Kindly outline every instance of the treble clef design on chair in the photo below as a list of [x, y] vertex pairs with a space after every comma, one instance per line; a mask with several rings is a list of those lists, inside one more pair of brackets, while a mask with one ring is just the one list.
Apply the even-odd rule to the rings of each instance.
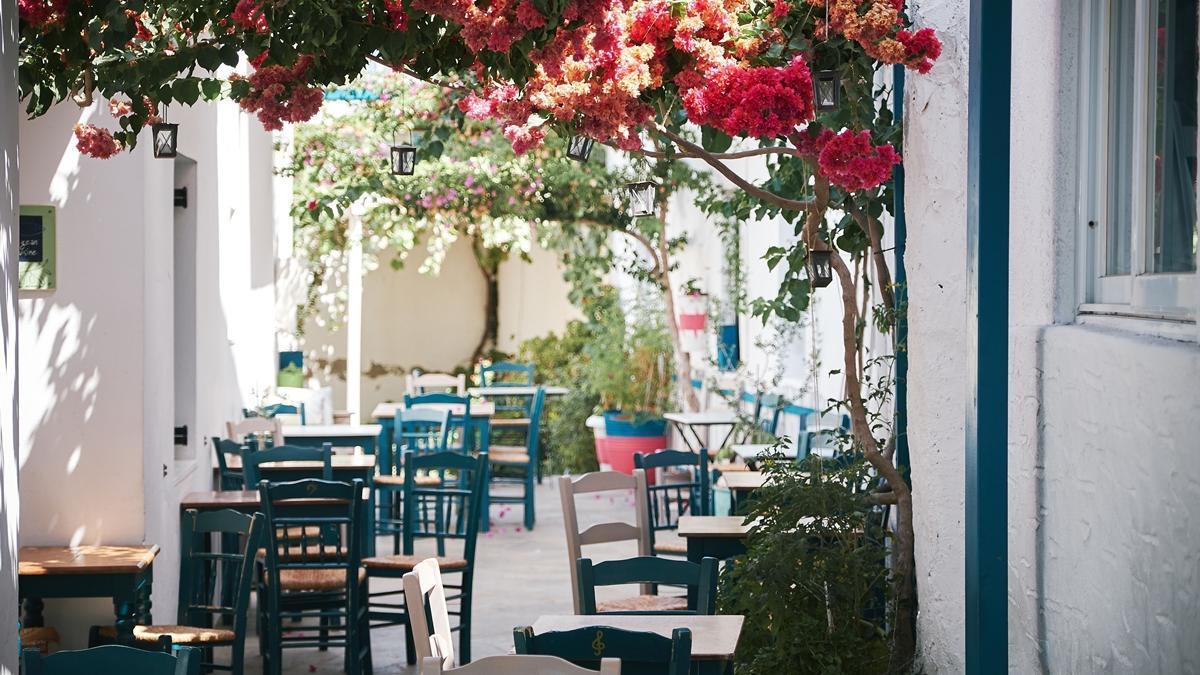
[[309, 495], [315, 494], [317, 490], [317, 485], [311, 483], [306, 486], [306, 490]]
[[606, 648], [604, 641], [604, 635], [603, 630], [596, 630], [596, 636], [591, 645], [594, 655], [598, 657], [602, 656]]

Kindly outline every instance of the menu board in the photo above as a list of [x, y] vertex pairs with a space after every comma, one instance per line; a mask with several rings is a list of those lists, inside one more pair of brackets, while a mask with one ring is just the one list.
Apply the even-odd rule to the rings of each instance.
[[29, 205], [21, 205], [19, 215], [18, 279], [20, 289], [46, 290], [55, 288], [56, 216], [55, 206]]

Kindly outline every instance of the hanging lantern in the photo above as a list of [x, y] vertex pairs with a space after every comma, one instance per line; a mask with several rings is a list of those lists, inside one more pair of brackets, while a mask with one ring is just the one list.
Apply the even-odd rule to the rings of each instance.
[[657, 184], [652, 181], [639, 181], [626, 184], [629, 215], [634, 218], [653, 215], [655, 211], [656, 190]]
[[836, 111], [840, 106], [840, 78], [837, 70], [824, 70], [814, 73], [814, 106], [817, 112]]
[[567, 156], [572, 159], [584, 163], [588, 161], [594, 145], [595, 140], [587, 136], [577, 135], [572, 137], [568, 140], [567, 151]]
[[162, 122], [156, 122], [151, 125], [153, 146], [153, 154], [155, 158], [173, 158], [177, 157], [178, 124]]
[[833, 252], [829, 250], [810, 250], [808, 255], [806, 264], [810, 285], [814, 288], [822, 288], [828, 286], [832, 281], [833, 277], [831, 260]]
[[416, 148], [410, 144], [403, 145], [392, 145], [390, 150], [391, 172], [394, 175], [402, 175], [409, 176], [414, 175], [416, 159]]

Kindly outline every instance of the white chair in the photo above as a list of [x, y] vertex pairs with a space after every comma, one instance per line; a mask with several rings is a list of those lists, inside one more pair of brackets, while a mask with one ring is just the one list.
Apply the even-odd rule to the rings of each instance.
[[453, 375], [445, 373], [423, 373], [416, 375], [409, 373], [406, 377], [406, 391], [411, 397], [428, 393], [453, 393], [459, 396], [466, 396], [466, 374]]
[[421, 675], [610, 675], [620, 675], [620, 660], [611, 658], [601, 659], [599, 671], [590, 670], [573, 664], [557, 657], [541, 655], [502, 655], [482, 658], [462, 667], [445, 670], [441, 657], [430, 657], [422, 660]]
[[[438, 563], [435, 558], [429, 558], [419, 563], [403, 577], [404, 597], [418, 662], [433, 656], [439, 657], [451, 667], [455, 665], [455, 660], [451, 629], [444, 588]], [[428, 629], [432, 623], [433, 635]]]
[[[636, 469], [632, 475], [614, 471], [593, 472], [574, 478], [566, 476], [559, 477], [559, 488], [566, 532], [568, 558], [575, 614], [582, 614], [582, 602], [577, 575], [577, 560], [583, 556], [582, 546], [621, 541], [636, 541], [638, 556], [653, 556], [650, 542], [647, 500], [647, 486], [644, 470]], [[580, 532], [575, 500], [576, 495], [618, 490], [634, 490], [634, 524], [620, 521], [595, 524]], [[651, 595], [649, 585], [642, 585], [641, 595], [598, 603], [597, 611], [665, 611], [686, 609], [686, 597]]]
[[244, 443], [247, 436], [253, 436], [260, 439], [268, 435], [272, 438], [272, 446], [284, 445], [283, 424], [279, 418], [250, 417], [240, 420], [226, 422], [227, 437], [235, 442]]

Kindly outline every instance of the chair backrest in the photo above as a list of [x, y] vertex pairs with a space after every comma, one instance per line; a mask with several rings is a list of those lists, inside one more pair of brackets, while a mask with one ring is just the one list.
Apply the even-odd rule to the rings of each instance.
[[[662, 530], [675, 530], [682, 515], [708, 515], [708, 494], [709, 486], [707, 453], [697, 453], [667, 449], [648, 454], [634, 453], [635, 466], [647, 472], [647, 495], [646, 499], [651, 546], [653, 546], [656, 532]], [[674, 480], [678, 475], [669, 475], [660, 469], [683, 468], [690, 474], [690, 480]], [[654, 483], [650, 484], [650, 475], [655, 477]]]
[[531, 403], [528, 408], [529, 427], [526, 436], [527, 451], [531, 459], [530, 466], [537, 467], [540, 461], [539, 451], [541, 419], [544, 408], [545, 398], [545, 388], [538, 386], [534, 395], [530, 397]]
[[466, 422], [470, 419], [471, 397], [445, 393], [431, 393], [413, 396], [406, 394], [404, 398], [404, 409], [414, 409], [424, 407], [432, 407], [443, 409], [447, 406], [462, 406], [462, 414], [454, 413], [450, 415], [451, 428], [459, 428], [462, 432], [461, 437], [456, 441], [451, 441], [448, 434], [447, 439], [447, 446], [457, 446], [465, 449], [470, 447], [470, 440], [466, 431]]
[[[559, 476], [559, 489], [563, 512], [575, 613], [581, 613], [582, 601], [579, 591], [576, 561], [582, 557], [582, 547], [593, 544], [621, 541], [636, 541], [639, 556], [651, 555], [651, 550], [646, 499], [646, 481], [644, 469], [635, 469], [633, 475], [612, 471], [591, 472], [575, 478], [568, 476]], [[575, 500], [575, 495], [631, 489], [635, 492], [634, 524], [618, 521], [591, 525], [585, 531], [580, 532]]]
[[26, 649], [22, 655], [22, 672], [26, 675], [127, 675], [134, 672], [140, 675], [198, 675], [200, 671], [200, 650], [189, 647], [180, 647], [172, 653], [149, 651], [127, 646], [109, 645], [84, 650], [62, 651], [45, 657], [37, 649]]
[[[226, 423], [228, 438], [236, 442], [258, 446], [258, 441], [264, 441], [261, 445], [275, 446], [284, 444], [282, 420], [272, 417], [249, 417], [241, 420], [231, 421]], [[271, 442], [265, 442], [265, 438], [270, 436]]]
[[761, 393], [756, 397], [754, 413], [754, 421], [757, 428], [766, 433], [772, 435], [776, 435], [780, 418], [786, 403], [782, 395], [775, 393], [771, 394]]
[[[446, 540], [461, 540], [463, 544], [463, 557], [468, 563], [468, 570], [473, 566], [483, 490], [486, 488], [487, 453], [476, 456], [450, 451], [422, 454], [409, 451], [404, 454], [405, 478], [402, 523], [403, 554], [413, 555], [415, 539], [434, 538], [437, 542], [437, 555], [444, 557]], [[420, 472], [439, 475], [441, 480], [435, 485], [421, 485], [416, 481]]]
[[411, 450], [419, 454], [426, 454], [440, 451], [446, 448], [450, 429], [450, 409], [444, 408], [415, 407], [417, 408], [397, 408], [395, 416], [395, 436], [398, 452]]
[[423, 660], [420, 675], [621, 675], [621, 664], [618, 659], [608, 658], [600, 660], [600, 671], [580, 667], [557, 657], [540, 655], [510, 655], [486, 656], [467, 665], [456, 668], [445, 669], [442, 658], [435, 656], [428, 657]]
[[266, 519], [266, 564], [267, 586], [271, 591], [268, 602], [276, 602], [281, 573], [285, 570], [313, 571], [328, 570], [343, 570], [346, 574], [346, 590], [353, 606], [359, 597], [353, 585], [357, 584], [363, 546], [360, 522], [366, 515], [366, 503], [362, 498], [364, 482], [356, 479], [351, 483], [309, 479], [282, 483], [259, 482], [261, 507]]
[[632, 584], [660, 584], [686, 586], [690, 589], [688, 610], [630, 611], [604, 612], [608, 614], [692, 614], [711, 615], [716, 613], [716, 597], [718, 562], [716, 558], [706, 557], [698, 564], [685, 560], [648, 556], [640, 556], [633, 558], [594, 563], [589, 558], [581, 558], [577, 561], [579, 585], [578, 591], [582, 600], [582, 614], [601, 614], [597, 610], [596, 587]]
[[535, 654], [556, 656], [581, 666], [595, 668], [602, 658], [620, 658], [623, 675], [688, 675], [691, 664], [691, 631], [686, 628], [675, 628], [670, 638], [648, 632], [629, 631], [602, 625], [597, 625], [566, 631], [554, 631], [535, 635], [531, 627], [514, 628], [514, 640], [517, 654]]
[[212, 436], [212, 442], [220, 474], [222, 478], [222, 484], [221, 489], [225, 490], [238, 489], [244, 489], [244, 484], [240, 487], [235, 487], [233, 483], [226, 485], [227, 482], [241, 483], [242, 474], [241, 470], [230, 469], [228, 465], [228, 457], [232, 455], [241, 456], [243, 447], [241, 443], [233, 440]]
[[480, 383], [483, 386], [499, 387], [504, 386], [533, 386], [535, 369], [533, 364], [524, 364], [508, 362], [498, 362], [490, 365], [480, 365], [479, 369]]
[[801, 442], [797, 450], [797, 459], [801, 460], [811, 455], [816, 451], [821, 457], [830, 458], [837, 454], [838, 448], [838, 441], [844, 434], [843, 430], [825, 428], [806, 431], [801, 434]]
[[[265, 517], [260, 513], [251, 516], [232, 510], [201, 512], [192, 509], [185, 512], [181, 528], [181, 553], [178, 609], [177, 616], [179, 625], [196, 626], [212, 625], [213, 616], [232, 620], [236, 639], [233, 651], [234, 660], [239, 662], [246, 632], [246, 619], [256, 556], [263, 546], [266, 533]], [[206, 544], [212, 534], [237, 536], [242, 543], [239, 551], [212, 552]], [[232, 582], [233, 593], [219, 592], [214, 582], [217, 578]], [[233, 604], [223, 604], [223, 598], [228, 598]]]
[[[242, 462], [246, 486], [256, 485], [262, 480], [264, 473], [276, 476], [283, 474], [290, 480], [313, 477], [318, 477], [324, 480], [332, 480], [332, 445], [326, 442], [321, 448], [282, 445], [262, 450], [254, 450], [248, 447], [242, 449]], [[263, 464], [289, 461], [322, 462], [321, 468], [315, 467], [310, 471], [289, 470], [285, 473], [281, 471], [272, 471], [272, 467], [262, 467]]]
[[422, 561], [403, 577], [403, 591], [416, 652], [419, 659], [435, 656], [452, 665], [456, 664], [446, 598], [439, 565], [434, 557]]
[[461, 396], [466, 396], [466, 374], [453, 375], [446, 373], [424, 373], [416, 374], [408, 373], [406, 377], [406, 394], [414, 396], [430, 393], [451, 393]]

